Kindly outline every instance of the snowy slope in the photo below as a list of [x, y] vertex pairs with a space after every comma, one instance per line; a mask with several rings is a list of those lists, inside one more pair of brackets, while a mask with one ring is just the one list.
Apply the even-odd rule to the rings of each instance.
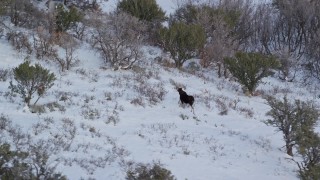
[[[275, 128], [265, 125], [262, 121], [268, 119], [265, 115], [269, 108], [260, 96], [248, 97], [242, 94], [240, 84], [226, 80], [217, 78], [215, 72], [203, 72], [195, 75], [170, 68], [165, 68], [154, 62], [154, 58], [162, 54], [161, 50], [153, 47], [146, 47], [144, 63], [143, 68], [127, 71], [117, 71], [101, 68], [102, 62], [98, 55], [87, 46], [83, 45], [77, 53], [81, 63], [68, 72], [62, 73], [54, 65], [32, 59], [32, 62], [40, 63], [56, 74], [57, 78], [55, 84], [37, 104], [47, 106], [45, 113], [38, 114], [29, 112], [21, 101], [20, 97], [7, 97], [10, 79], [4, 82], [0, 81], [0, 112], [8, 116], [13, 123], [31, 135], [34, 144], [43, 140], [47, 142], [54, 142], [58, 139], [68, 144], [57, 150], [52, 150], [49, 161], [57, 165], [57, 170], [71, 179], [89, 178], [115, 180], [125, 179], [125, 172], [129, 167], [126, 162], [147, 163], [160, 162], [175, 175], [177, 179], [202, 180], [218, 179], [223, 180], [291, 180], [296, 179], [296, 165], [283, 149], [284, 144], [281, 133], [276, 133]], [[287, 92], [291, 98], [314, 99], [319, 104], [317, 97], [316, 90], [308, 87], [299, 87], [299, 84], [283, 83], [271, 77], [266, 79], [258, 88], [266, 94], [270, 94], [280, 97]], [[6, 69], [15, 67], [22, 62], [24, 55], [16, 53], [4, 39], [0, 39], [0, 62], [1, 68]], [[179, 97], [174, 84], [179, 84], [186, 87], [187, 92], [195, 96], [195, 115], [188, 106], [184, 108], [179, 105]], [[175, 3], [170, 1], [158, 0], [159, 4], [171, 13]], [[157, 103], [152, 103], [152, 96], [159, 95], [159, 90], [164, 93], [163, 100]], [[115, 7], [116, 2], [111, 0], [102, 6], [106, 8]], [[221, 115], [221, 111], [227, 111], [225, 115]], [[133, 104], [138, 101], [141, 105]], [[56, 103], [54, 107], [48, 105]]]
[[[296, 166], [286, 155], [281, 148], [283, 144], [280, 133], [275, 133], [273, 128], [267, 126], [260, 121], [266, 119], [265, 113], [269, 109], [264, 100], [259, 97], [247, 97], [240, 93], [234, 92], [240, 88], [237, 84], [215, 78], [212, 73], [211, 79], [201, 78], [172, 69], [166, 70], [155, 64], [145, 67], [149, 73], [133, 73], [129, 71], [113, 71], [100, 69], [100, 59], [85, 48], [81, 50], [81, 64], [68, 73], [60, 75], [55, 67], [45, 66], [56, 72], [58, 78], [56, 84], [38, 104], [45, 104], [55, 102], [63, 106], [66, 110], [46, 110], [46, 113], [38, 114], [23, 111], [23, 105], [19, 97], [9, 100], [2, 95], [0, 110], [24, 130], [30, 133], [36, 139], [48, 139], [60, 134], [66, 125], [65, 119], [69, 119], [72, 123], [76, 130], [69, 149], [64, 151], [57, 152], [52, 158], [53, 163], [56, 158], [63, 159], [65, 163], [59, 163], [58, 170], [71, 179], [75, 179], [92, 177], [99, 179], [124, 179], [124, 166], [119, 166], [120, 162], [130, 160], [137, 162], [151, 163], [153, 161], [159, 161], [179, 179], [197, 179], [201, 180], [214, 179], [295, 179]], [[134, 105], [129, 103], [139, 95], [133, 88], [134, 84], [145, 78], [148, 87], [163, 87], [166, 92], [163, 102], [151, 106], [146, 97], [142, 98], [146, 107]], [[171, 81], [187, 86], [187, 92], [196, 96], [195, 115], [187, 108], [180, 107], [178, 103], [178, 95]], [[1, 41], [1, 53], [6, 61], [1, 61], [2, 67], [12, 67], [22, 62], [4, 41]], [[227, 115], [220, 115], [218, 99], [226, 104], [228, 111]], [[8, 91], [8, 82], [0, 82], [0, 89], [3, 94]], [[63, 96], [67, 97], [65, 101], [58, 100]], [[149, 51], [159, 53], [157, 49]], [[245, 110], [252, 111], [252, 115]], [[54, 120], [48, 122], [49, 117]], [[115, 121], [108, 122], [111, 118]], [[100, 163], [93, 163], [89, 160]]]

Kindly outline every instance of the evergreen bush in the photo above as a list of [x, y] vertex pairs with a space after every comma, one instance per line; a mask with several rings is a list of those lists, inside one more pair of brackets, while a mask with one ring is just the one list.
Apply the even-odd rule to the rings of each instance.
[[307, 135], [307, 134], [315, 125], [318, 119], [319, 115], [318, 110], [314, 106], [312, 102], [301, 102], [300, 100], [296, 100], [292, 104], [285, 96], [282, 101], [272, 97], [268, 97], [267, 102], [271, 109], [267, 114], [273, 118], [265, 121], [267, 125], [275, 126], [279, 131], [283, 133], [283, 137], [285, 142], [286, 151], [288, 155], [293, 156], [293, 148], [298, 142], [302, 142], [303, 137]]
[[123, 0], [119, 2], [117, 8], [122, 11], [127, 13], [141, 20], [144, 20], [150, 22], [160, 21], [164, 21], [165, 19], [165, 15], [164, 11], [160, 8], [156, 2], [156, 0]]
[[275, 58], [271, 56], [267, 56], [259, 53], [253, 53], [237, 52], [234, 57], [228, 57], [224, 58], [224, 62], [227, 68], [230, 72], [237, 80], [239, 83], [243, 85], [246, 91], [252, 95], [259, 83], [260, 83], [261, 79], [270, 75], [272, 74], [271, 69], [279, 67], [279, 63]]
[[34, 93], [37, 92], [38, 96], [39, 96], [37, 100], [34, 104], [38, 101], [38, 100], [45, 92], [47, 90], [53, 86], [56, 79], [54, 73], [51, 73], [40, 65], [38, 64], [32, 65], [31, 66], [29, 61], [25, 61], [25, 62], [21, 64], [17, 67], [13, 69], [14, 77], [14, 78], [17, 83], [15, 86], [11, 80], [10, 84], [9, 88], [10, 88], [12, 92], [20, 94], [24, 100], [27, 105], [30, 106], [30, 102]]
[[68, 10], [64, 9], [64, 6], [60, 5], [57, 8], [57, 13], [55, 21], [56, 25], [56, 32], [64, 32], [70, 29], [76, 22], [80, 22], [83, 18], [83, 15], [75, 8], [70, 8], [70, 10]]
[[179, 23], [174, 23], [169, 26], [169, 28], [163, 28], [160, 32], [161, 44], [165, 51], [169, 52], [174, 60], [177, 68], [181, 68], [184, 63], [189, 59], [194, 58], [198, 56], [200, 51], [203, 47], [206, 39], [205, 33], [203, 28], [199, 25], [190, 24], [190, 25], [184, 23], [178, 22]]

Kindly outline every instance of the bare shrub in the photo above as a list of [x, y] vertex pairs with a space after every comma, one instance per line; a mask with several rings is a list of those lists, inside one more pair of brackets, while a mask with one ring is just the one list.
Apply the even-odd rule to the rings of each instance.
[[81, 129], [85, 131], [89, 131], [91, 133], [91, 137], [93, 138], [96, 137], [101, 137], [102, 135], [99, 131], [98, 129], [93, 126], [89, 125], [90, 124], [81, 123], [80, 125]]
[[[111, 86], [121, 88], [125, 85], [122, 84], [124, 83], [122, 77], [117, 76], [112, 78]], [[125, 76], [125, 79], [129, 80], [131, 78], [128, 77], [127, 79]]]
[[50, 102], [52, 103], [48, 103], [44, 105], [50, 110], [48, 111], [53, 112], [57, 110], [63, 113], [64, 112], [66, 111], [66, 108], [58, 103], [59, 102]]
[[55, 124], [54, 123], [54, 121], [53, 117], [45, 117], [41, 119], [41, 121], [33, 125], [32, 127], [34, 135], [37, 135], [44, 132], [45, 131], [49, 130], [51, 125]]
[[[89, 82], [98, 82], [98, 81], [100, 77], [98, 72], [93, 70], [89, 71], [83, 68], [77, 68], [76, 71], [77, 74], [81, 75], [80, 77], [83, 81], [86, 78], [90, 79], [89, 80]], [[75, 60], [75, 58], [72, 63], [72, 65], [74, 65], [78, 64], [79, 60]]]
[[78, 97], [79, 95], [79, 93], [77, 92], [71, 92], [59, 91], [55, 91], [54, 94], [55, 98], [59, 101], [61, 101], [68, 105], [76, 104], [73, 101], [73, 97]]
[[99, 110], [88, 105], [85, 105], [81, 107], [82, 109], [81, 111], [81, 115], [86, 119], [92, 120], [99, 119], [101, 115]]
[[276, 86], [272, 86], [274, 87], [270, 90], [269, 90], [267, 94], [271, 95], [275, 96], [273, 95], [282, 94], [288, 94], [292, 93], [292, 90], [288, 87], [282, 88], [284, 87]]
[[238, 104], [240, 101], [240, 99], [238, 98], [236, 99], [232, 100], [234, 101], [229, 102], [229, 107], [233, 109], [234, 110], [236, 110], [238, 106]]
[[93, 48], [97, 50], [101, 55], [107, 65], [109, 65], [116, 70], [119, 69], [127, 69], [131, 68], [134, 64], [142, 58], [142, 53], [140, 49], [142, 45], [143, 39], [143, 32], [145, 25], [140, 21], [136, 18], [124, 13], [109, 14], [111, 15], [99, 17], [92, 21], [92, 26], [94, 26], [94, 31], [92, 32], [91, 43]]
[[[217, 20], [216, 30], [214, 31], [213, 32], [214, 41], [209, 42], [204, 48], [201, 55], [202, 57], [201, 62], [200, 62], [202, 66], [206, 68], [211, 67], [217, 68], [218, 77], [223, 77], [221, 76], [227, 77], [227, 71], [224, 62], [224, 58], [233, 54], [237, 48], [237, 44], [228, 34], [230, 30], [226, 30], [227, 26], [223, 23], [219, 22], [219, 20]], [[221, 21], [222, 17], [219, 17], [220, 21]]]
[[129, 102], [132, 104], [137, 105], [144, 107], [145, 107], [145, 104], [142, 98], [143, 97], [137, 97], [133, 99]]
[[[127, 151], [121, 147], [119, 147], [116, 143], [111, 137], [107, 136], [103, 136], [103, 140], [102, 142], [98, 144], [94, 144], [90, 142], [81, 143], [72, 149], [73, 152], [83, 152], [87, 154], [91, 154], [93, 156], [82, 156], [71, 158], [66, 158], [64, 159], [65, 163], [70, 164], [75, 164], [79, 166], [85, 170], [89, 174], [93, 174], [97, 169], [98, 168], [105, 168], [106, 166], [111, 164], [118, 160], [121, 162], [125, 161], [122, 159], [130, 154]], [[108, 149], [103, 147], [108, 146]], [[100, 153], [96, 153], [97, 151], [102, 152]]]
[[153, 83], [149, 82], [149, 79], [153, 78], [154, 76], [158, 76], [157, 73], [150, 71], [143, 70], [141, 72], [134, 74], [133, 78], [134, 82], [132, 86], [133, 89], [138, 93], [139, 97], [143, 97], [146, 98], [149, 103], [149, 104], [154, 105], [164, 100], [164, 97], [167, 92], [165, 90], [163, 82], [159, 81], [161, 82]]
[[119, 114], [118, 110], [120, 109], [121, 111], [121, 107], [116, 104], [112, 110], [111, 113], [108, 114], [108, 117], [106, 121], [105, 122], [106, 124], [113, 123], [115, 125], [120, 121]]
[[39, 140], [39, 141], [30, 145], [28, 149], [29, 156], [31, 161], [30, 163], [38, 179], [48, 179], [55, 178], [63, 180], [65, 179], [65, 177], [61, 177], [61, 175], [58, 176], [54, 174], [56, 168], [59, 163], [58, 159], [51, 159], [50, 155], [55, 154], [61, 149], [57, 150], [55, 146], [52, 146], [51, 142], [48, 142], [44, 140]]
[[6, 81], [8, 78], [9, 74], [9, 70], [5, 69], [0, 69], [0, 81]]
[[186, 120], [190, 118], [188, 116], [184, 114], [180, 114], [179, 116], [182, 120]]
[[[42, 139], [38, 141], [32, 141], [30, 135], [22, 132], [21, 127], [12, 125], [11, 120], [7, 117], [1, 114], [0, 119], [0, 138], [6, 130], [6, 141], [10, 140], [10, 143], [14, 148], [17, 152], [25, 153], [26, 157], [23, 161], [25, 163], [23, 167], [27, 168], [27, 172], [32, 173], [31, 177], [38, 179], [66, 179], [60, 174], [55, 172], [57, 164], [59, 164], [58, 159], [53, 159], [51, 155], [61, 152], [60, 144], [56, 144], [52, 143], [54, 141], [48, 140], [44, 140]], [[49, 121], [45, 121], [47, 125], [43, 125], [40, 129], [39, 123], [34, 129], [34, 132], [42, 132], [48, 129]], [[21, 166], [16, 173], [22, 173], [21, 170], [22, 166]], [[19, 157], [15, 155], [14, 160], [16, 161]], [[16, 154], [12, 152], [12, 155]], [[67, 129], [63, 129], [67, 131], [68, 133]], [[25, 179], [26, 177], [22, 178]]]
[[41, 114], [46, 113], [46, 110], [44, 105], [30, 105], [30, 107], [29, 107], [31, 112], [34, 113]]
[[63, 118], [58, 122], [60, 123], [55, 122], [52, 117], [48, 117], [44, 118], [38, 123], [33, 126], [33, 132], [38, 135], [45, 132], [50, 132], [50, 136], [46, 139], [40, 139], [39, 143], [42, 141], [46, 141], [48, 142], [42, 145], [47, 147], [52, 150], [52, 154], [57, 154], [63, 151], [68, 151], [73, 142], [74, 139], [77, 131], [77, 129], [73, 120], [68, 118]]
[[[4, 28], [3, 28], [0, 26], [0, 37], [1, 39], [4, 35]], [[1, 22], [0, 20], [0, 25], [3, 25], [1, 23]]]
[[227, 71], [224, 62], [224, 57], [228, 57], [233, 56], [233, 54], [241, 48], [241, 43], [245, 43], [252, 32], [252, 27], [250, 26], [251, 16], [252, 10], [249, 1], [231, 1], [223, 0], [216, 5], [205, 5], [199, 8], [198, 9], [197, 21], [195, 22], [202, 25], [205, 29], [208, 37], [208, 41], [201, 54], [201, 65], [206, 68], [216, 68], [219, 77], [227, 77]]
[[10, 144], [6, 143], [2, 144], [2, 142], [0, 146], [1, 151], [0, 152], [0, 156], [2, 160], [0, 169], [1, 173], [1, 177], [7, 179], [49, 179], [66, 180], [66, 178], [59, 173], [55, 173], [55, 167], [47, 163], [49, 156], [46, 152], [42, 154], [39, 151], [35, 154], [31, 154], [30, 151], [11, 150]]
[[299, 55], [293, 54], [295, 53], [290, 52], [286, 49], [287, 50], [279, 50], [279, 51], [275, 53], [275, 55], [280, 62], [281, 66], [280, 66], [278, 75], [279, 79], [283, 80], [284, 81], [291, 82], [295, 79], [297, 71], [301, 68], [300, 63], [300, 59]]
[[64, 57], [55, 56], [53, 60], [57, 62], [58, 63], [60, 67], [62, 72], [66, 70], [70, 70], [71, 67], [75, 65], [79, 62], [79, 59], [75, 56], [77, 48], [78, 50], [79, 44], [71, 35], [66, 34], [62, 34], [59, 39], [57, 43], [63, 50], [64, 54]]
[[2, 131], [7, 129], [9, 127], [10, 127], [12, 122], [11, 121], [8, 116], [7, 116], [2, 113], [0, 115], [0, 129], [1, 131], [0, 131], [2, 134]]
[[31, 139], [30, 135], [25, 133], [20, 126], [16, 125], [10, 125], [6, 130], [10, 139], [11, 142], [17, 150], [21, 150], [25, 147], [28, 146], [31, 140], [30, 137]]
[[265, 138], [266, 137], [259, 136], [258, 140], [251, 140], [252, 143], [255, 144], [262, 149], [263, 149], [267, 152], [269, 152], [272, 148], [270, 140]]
[[[86, 32], [87, 27], [88, 29], [87, 23], [76, 22], [71, 28], [72, 29], [70, 29], [74, 36], [75, 37], [80, 40], [83, 40], [83, 37], [84, 39]], [[87, 20], [82, 20], [85, 21]]]
[[92, 101], [96, 99], [96, 97], [92, 95], [90, 96], [88, 95], [84, 95], [84, 101], [87, 105], [90, 101]]
[[202, 89], [200, 94], [196, 95], [195, 96], [196, 100], [197, 98], [197, 103], [202, 103], [204, 104], [206, 108], [210, 110], [213, 109], [213, 102], [215, 102], [216, 96], [206, 89]]
[[161, 65], [166, 68], [175, 68], [176, 66], [174, 60], [168, 57], [157, 57], [155, 60]]
[[75, 71], [76, 73], [84, 77], [81, 77], [81, 79], [85, 79], [84, 78], [89, 76], [89, 72], [87, 72], [87, 70], [83, 68], [77, 68]]
[[61, 126], [60, 128], [62, 132], [62, 134], [56, 135], [55, 138], [56, 139], [58, 140], [58, 144], [59, 143], [59, 139], [63, 139], [60, 144], [62, 145], [64, 151], [69, 150], [70, 147], [75, 137], [77, 130], [74, 120], [67, 118], [62, 118], [61, 121]]
[[26, 52], [27, 54], [31, 54], [33, 51], [32, 45], [30, 43], [27, 35], [21, 32], [16, 32], [12, 31], [7, 34], [7, 39], [14, 48], [19, 52]]
[[163, 83], [150, 84], [146, 82], [142, 82], [138, 83], [140, 84], [134, 85], [133, 89], [140, 95], [147, 98], [148, 102], [152, 105], [155, 105], [160, 102], [164, 100], [164, 97], [167, 92], [165, 90], [163, 86]]
[[49, 58], [50, 59], [55, 58], [57, 55], [57, 51], [54, 47], [54, 39], [52, 35], [50, 34], [49, 30], [45, 29], [46, 28], [41, 26], [39, 27], [38, 27], [33, 35], [33, 48], [35, 51], [36, 57], [39, 59]]
[[239, 111], [241, 111], [239, 112], [243, 114], [248, 118], [252, 118], [254, 114], [253, 110], [248, 108], [243, 107], [239, 107], [238, 110]]
[[40, 24], [44, 24], [45, 22], [43, 18], [43, 17], [46, 13], [42, 11], [40, 11], [38, 7], [34, 5], [35, 4], [28, 0], [21, 0], [17, 1], [5, 1], [3, 2], [8, 4], [1, 4], [1, 6], [6, 7], [4, 11], [8, 17], [10, 17], [11, 24], [12, 22], [14, 26], [15, 26], [27, 28], [33, 28]]
[[227, 115], [229, 110], [228, 105], [226, 103], [227, 98], [222, 96], [220, 96], [216, 98], [215, 99], [216, 106], [220, 112], [219, 111], [219, 115]]
[[113, 96], [111, 92], [104, 92], [104, 97], [105, 95], [106, 100], [110, 101], [114, 98], [112, 98]]

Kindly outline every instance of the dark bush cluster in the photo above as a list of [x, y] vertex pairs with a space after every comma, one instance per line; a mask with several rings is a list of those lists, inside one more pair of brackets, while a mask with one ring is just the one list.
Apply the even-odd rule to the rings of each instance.
[[176, 180], [176, 178], [170, 173], [172, 172], [164, 168], [159, 164], [156, 163], [152, 165], [148, 164], [137, 164], [135, 168], [132, 170], [127, 171], [126, 179], [129, 180]]

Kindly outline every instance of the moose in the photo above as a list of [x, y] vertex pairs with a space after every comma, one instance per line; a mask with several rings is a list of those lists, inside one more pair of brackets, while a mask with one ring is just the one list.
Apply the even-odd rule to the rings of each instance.
[[183, 92], [182, 88], [178, 88], [177, 91], [178, 91], [180, 96], [180, 100], [182, 104], [189, 104], [191, 107], [194, 114], [193, 102], [194, 104], [194, 97], [189, 95], [184, 91]]

